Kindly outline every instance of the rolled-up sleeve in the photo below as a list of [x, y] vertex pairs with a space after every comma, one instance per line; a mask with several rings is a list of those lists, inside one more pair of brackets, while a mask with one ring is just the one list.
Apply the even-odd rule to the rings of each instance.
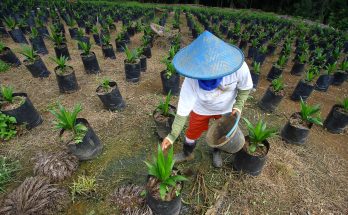
[[194, 85], [195, 84], [193, 79], [187, 78], [185, 78], [181, 89], [180, 94], [177, 111], [177, 114], [181, 116], [188, 116], [192, 110], [195, 104], [197, 98], [196, 91]]

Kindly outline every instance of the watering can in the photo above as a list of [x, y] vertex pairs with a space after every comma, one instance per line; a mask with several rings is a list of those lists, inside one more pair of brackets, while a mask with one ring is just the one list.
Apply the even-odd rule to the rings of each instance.
[[238, 125], [241, 117], [240, 113], [237, 112], [235, 115], [228, 114], [213, 122], [208, 131], [206, 136], [206, 140], [209, 146], [213, 148], [217, 148], [228, 153], [235, 153], [243, 148], [245, 142], [244, 135]]

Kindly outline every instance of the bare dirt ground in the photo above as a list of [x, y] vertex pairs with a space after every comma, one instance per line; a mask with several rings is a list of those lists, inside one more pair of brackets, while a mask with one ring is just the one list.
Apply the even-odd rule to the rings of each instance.
[[[0, 154], [21, 160], [22, 169], [7, 189], [8, 193], [28, 176], [32, 175], [33, 162], [31, 158], [39, 151], [60, 150], [58, 131], [53, 129], [52, 121], [54, 117], [47, 111], [59, 101], [65, 106], [71, 108], [77, 103], [81, 103], [83, 107], [80, 117], [86, 118], [99, 136], [104, 146], [103, 152], [97, 159], [81, 163], [79, 169], [71, 179], [65, 181], [62, 185], [68, 187], [74, 178], [82, 174], [97, 177], [98, 193], [94, 198], [87, 199], [81, 198], [70, 205], [63, 214], [117, 214], [116, 205], [111, 205], [108, 200], [110, 192], [118, 186], [129, 183], [144, 184], [147, 172], [143, 160], [149, 158], [160, 142], [155, 134], [155, 125], [151, 115], [162, 96], [162, 87], [159, 74], [165, 67], [160, 61], [167, 55], [169, 46], [163, 45], [163, 41], [156, 42], [152, 52], [152, 58], [148, 60], [148, 68], [138, 84], [126, 83], [123, 62], [125, 53], [116, 53], [116, 60], [103, 60], [101, 48], [95, 45], [91, 48], [96, 54], [102, 71], [100, 75], [86, 75], [76, 43], [67, 33], [68, 45], [72, 60], [68, 63], [74, 68], [81, 90], [72, 94], [60, 94], [58, 88], [53, 70], [56, 65], [48, 58], [54, 55], [53, 44], [45, 39], [49, 54], [42, 57], [51, 73], [50, 77], [42, 80], [32, 78], [30, 73], [23, 65], [0, 74], [1, 84], [12, 84], [17, 92], [26, 92], [44, 120], [42, 125], [0, 145]], [[184, 185], [183, 200], [185, 206], [181, 214], [208, 214], [214, 210], [219, 214], [348, 214], [348, 134], [334, 135], [315, 125], [311, 130], [308, 142], [303, 147], [286, 144], [278, 136], [269, 140], [271, 146], [266, 165], [261, 175], [257, 177], [252, 177], [232, 171], [233, 155], [224, 154], [224, 168], [215, 170], [211, 164], [211, 153], [202, 136], [195, 154], [196, 158], [193, 162], [179, 165], [179, 169], [189, 177], [189, 181]], [[289, 72], [293, 63], [289, 61], [283, 76], [286, 84], [286, 97], [281, 103], [275, 114], [265, 114], [256, 106], [269, 84], [265, 77], [273, 64], [278, 59], [278, 54], [267, 58], [261, 70], [261, 81], [257, 90], [250, 96], [242, 115], [255, 122], [258, 117], [264, 117], [270, 127], [281, 128], [292, 113], [299, 110], [299, 103], [291, 101], [289, 97], [300, 77], [291, 76]], [[122, 112], [110, 112], [105, 110], [95, 91], [102, 77], [109, 77], [116, 81], [128, 107]], [[347, 82], [340, 87], [331, 86], [326, 93], [315, 91], [307, 101], [311, 104], [321, 103], [323, 119], [328, 114], [331, 107], [348, 94]], [[182, 47], [186, 46], [193, 40], [187, 26], [185, 18], [182, 14], [181, 21]], [[4, 38], [4, 43], [17, 53], [21, 47], [9, 38]], [[139, 47], [142, 34], [138, 34], [132, 37], [130, 47]], [[181, 150], [181, 143], [176, 143], [175, 151]], [[177, 98], [173, 98], [172, 104], [177, 105]], [[169, 17], [167, 26], [171, 23], [172, 17]], [[117, 30], [122, 25], [117, 22]], [[245, 133], [245, 128], [242, 123], [242, 128]], [[117, 33], [113, 32], [112, 39]], [[281, 50], [279, 46], [276, 54]]]

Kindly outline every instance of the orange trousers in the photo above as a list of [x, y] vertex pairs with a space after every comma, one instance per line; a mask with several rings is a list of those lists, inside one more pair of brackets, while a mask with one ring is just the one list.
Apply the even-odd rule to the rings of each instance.
[[188, 128], [186, 132], [186, 137], [192, 140], [196, 140], [201, 136], [203, 132], [208, 130], [209, 126], [209, 123], [210, 119], [217, 119], [221, 118], [221, 115], [212, 115], [208, 116], [200, 115], [192, 111], [190, 114], [189, 120], [189, 124]]

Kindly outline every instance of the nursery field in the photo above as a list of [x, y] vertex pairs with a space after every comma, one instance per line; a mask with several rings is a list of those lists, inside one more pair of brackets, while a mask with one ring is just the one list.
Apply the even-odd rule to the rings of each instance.
[[[209, 13], [184, 8], [173, 11], [170, 6], [157, 10], [149, 6], [124, 6], [111, 3], [99, 4], [85, 3], [70, 7], [59, 4], [54, 6], [61, 8], [59, 21], [65, 29], [65, 43], [71, 58], [66, 64], [72, 67], [79, 87], [68, 93], [63, 93], [58, 86], [55, 71], [57, 64], [54, 60], [56, 43], [47, 37], [42, 38], [49, 53], [39, 55], [50, 73], [48, 77], [34, 77], [24, 62], [29, 58], [21, 54], [24, 44], [14, 42], [12, 37], [0, 33], [0, 41], [16, 55], [21, 63], [18, 67], [10, 66], [0, 73], [0, 86], [12, 86], [14, 92], [25, 92], [44, 121], [28, 131], [24, 126], [16, 126], [17, 133], [8, 140], [0, 139], [0, 156], [19, 163], [7, 182], [0, 181], [0, 214], [69, 214], [73, 215], [116, 214], [152, 214], [149, 209], [141, 206], [148, 174], [148, 169], [144, 161], [150, 161], [153, 155], [157, 153], [157, 146], [162, 142], [157, 133], [153, 114], [160, 102], [165, 99], [160, 73], [169, 69], [163, 61], [173, 44], [172, 37], [161, 37], [148, 30], [151, 23], [163, 24], [167, 30], [180, 29], [178, 43], [182, 48], [190, 44], [197, 36], [192, 32], [201, 33], [206, 28], [222, 39], [238, 46], [244, 38], [248, 45], [242, 49], [251, 72], [255, 69], [254, 62], [261, 59], [248, 55], [250, 47], [260, 49], [254, 40], [260, 29], [265, 33], [281, 31], [278, 40], [273, 41], [274, 53], [267, 53], [260, 67], [259, 83], [251, 93], [241, 115], [254, 124], [261, 118], [267, 123], [267, 127], [276, 129], [278, 134], [268, 139], [270, 146], [266, 162], [260, 175], [254, 176], [233, 170], [234, 154], [223, 153], [223, 167], [218, 169], [212, 166], [211, 149], [207, 146], [204, 135], [199, 139], [194, 161], [175, 165], [186, 178], [181, 192], [182, 206], [180, 214], [348, 214], [348, 139], [347, 126], [343, 126], [338, 134], [330, 133], [326, 127], [314, 123], [309, 126], [310, 133], [303, 144], [288, 144], [281, 136], [281, 131], [291, 118], [292, 114], [300, 111], [300, 101], [291, 99], [293, 92], [300, 80], [307, 76], [306, 70], [316, 67], [314, 83], [337, 61], [331, 75], [339, 70], [347, 76], [347, 67], [342, 66], [348, 59], [347, 36], [337, 31], [320, 32], [317, 39], [308, 38], [318, 30], [313, 26], [300, 26], [298, 31], [287, 21], [262, 17], [259, 23], [256, 15], [244, 20], [239, 31], [250, 32], [249, 38], [240, 37], [230, 38], [224, 28], [214, 28], [221, 21], [210, 19], [208, 27], [200, 14], [210, 18]], [[70, 111], [78, 104], [83, 108], [77, 117], [86, 119], [100, 140], [102, 147], [100, 154], [92, 159], [78, 162], [76, 157], [62, 158], [48, 162], [69, 169], [62, 180], [54, 180], [49, 183], [63, 190], [55, 203], [54, 190], [45, 197], [49, 203], [44, 203], [40, 197], [32, 198], [26, 206], [11, 205], [8, 200], [12, 192], [28, 178], [40, 175], [40, 156], [54, 153], [67, 151], [67, 147], [62, 141], [62, 136], [53, 123], [58, 120], [52, 112], [60, 104]], [[82, 34], [88, 36], [100, 68], [98, 74], [87, 74], [78, 47], [77, 39], [72, 38], [68, 29], [72, 28], [63, 17], [67, 13], [77, 21], [83, 20], [78, 13], [83, 17], [114, 15], [108, 25], [109, 37], [116, 59], [104, 58], [101, 46], [97, 45], [93, 37], [93, 32]], [[151, 57], [147, 57], [147, 69], [140, 74], [140, 79], [126, 80], [125, 64], [129, 59], [125, 52], [116, 51], [115, 39], [127, 31], [124, 19], [127, 14], [136, 22], [141, 22], [141, 26], [135, 27], [134, 34], [129, 33], [130, 41], [126, 43], [130, 51], [141, 46], [150, 47], [150, 42], [144, 45], [146, 36], [152, 37]], [[348, 83], [347, 78], [337, 85], [329, 84], [321, 90], [315, 89], [307, 96], [306, 103], [312, 105], [319, 104], [321, 117], [324, 122], [332, 107], [348, 97]], [[268, 113], [258, 106], [272, 81], [267, 80], [268, 75], [281, 56], [286, 56], [287, 62], [279, 66], [282, 70], [281, 79], [284, 84], [281, 101], [274, 111]], [[107, 78], [115, 82], [125, 104], [124, 110], [108, 111], [98, 96], [96, 89]], [[297, 54], [298, 40], [318, 40], [308, 55], [300, 75], [290, 74]], [[28, 185], [11, 198], [25, 199], [24, 195], [35, 191], [34, 185]], [[48, 32], [52, 36], [52, 29], [48, 27], [58, 18], [52, 13], [45, 13]], [[235, 29], [237, 20], [244, 19], [237, 16], [228, 20], [228, 29]], [[182, 136], [174, 144], [174, 152], [182, 151]], [[327, 35], [328, 46], [319, 50], [321, 39]], [[249, 134], [245, 122], [241, 119], [240, 126], [244, 134]], [[321, 62], [321, 54], [326, 54], [331, 63]], [[177, 106], [178, 96], [173, 96], [169, 104]], [[267, 35], [262, 47], [269, 44], [273, 37]], [[130, 184], [137, 185], [137, 195], [130, 189]], [[331, 55], [337, 46], [339, 48], [337, 58]], [[343, 44], [332, 41], [339, 37], [343, 37]], [[73, 167], [65, 167], [63, 162], [71, 162]], [[24, 35], [28, 40], [34, 34], [29, 32]], [[340, 120], [347, 120], [347, 111]], [[101, 27], [99, 21], [92, 26]], [[273, 23], [283, 22], [278, 26]], [[30, 207], [35, 212], [29, 213]]]

